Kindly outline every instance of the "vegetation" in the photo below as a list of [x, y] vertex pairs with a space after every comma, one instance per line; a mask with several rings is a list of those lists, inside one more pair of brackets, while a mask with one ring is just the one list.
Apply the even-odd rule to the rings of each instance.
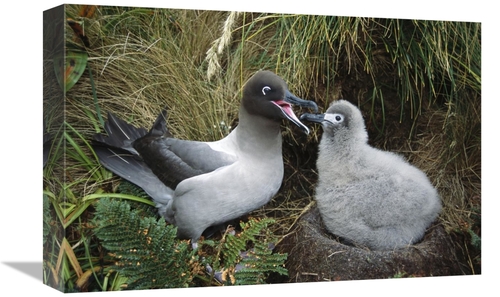
[[[44, 171], [44, 282], [65, 292], [117, 290], [135, 288], [176, 287], [263, 283], [271, 273], [287, 274], [283, 265], [287, 255], [273, 254], [270, 247], [289, 232], [294, 223], [312, 204], [316, 178], [315, 159], [321, 129], [314, 129], [308, 137], [290, 125], [284, 125], [285, 179], [278, 195], [266, 206], [250, 214], [254, 219], [242, 218], [242, 224], [204, 241], [195, 254], [186, 242], [173, 238], [174, 228], [156, 216], [151, 200], [138, 189], [124, 182], [101, 167], [89, 144], [93, 134], [102, 131], [104, 116], [109, 110], [137, 126], [149, 128], [160, 111], [167, 106], [169, 130], [178, 138], [211, 141], [225, 136], [238, 124], [237, 113], [243, 84], [257, 69], [270, 69], [283, 77], [296, 95], [314, 101], [324, 110], [336, 99], [343, 98], [358, 104], [366, 118], [369, 135], [374, 146], [401, 153], [428, 174], [442, 196], [444, 208], [440, 221], [452, 237], [463, 259], [465, 274], [481, 273], [481, 25], [477, 23], [261, 13], [66, 5], [63, 11], [45, 25], [44, 64], [44, 120], [52, 140], [50, 155]], [[162, 278], [159, 270], [145, 270], [141, 276], [132, 263], [148, 263], [144, 267], [158, 263], [175, 278]], [[245, 241], [235, 241], [234, 235], [246, 234]], [[62, 46], [66, 46], [67, 60], [61, 59]], [[267, 260], [255, 262], [252, 253]], [[115, 245], [122, 237], [126, 236], [124, 245]]]

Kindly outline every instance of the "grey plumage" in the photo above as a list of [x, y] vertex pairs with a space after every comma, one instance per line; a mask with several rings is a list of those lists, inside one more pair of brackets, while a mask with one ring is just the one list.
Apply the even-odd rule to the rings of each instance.
[[195, 243], [206, 229], [240, 217], [266, 204], [277, 192], [281, 185], [284, 172], [282, 154], [280, 125], [283, 118], [292, 122], [308, 133], [308, 129], [294, 114], [290, 104], [296, 104], [317, 109], [315, 102], [297, 98], [288, 91], [286, 84], [281, 78], [269, 71], [259, 71], [245, 84], [239, 114], [239, 124], [227, 137], [215, 142], [190, 141], [173, 138], [166, 127], [166, 111], [160, 114], [148, 133], [145, 129], [134, 127], [110, 114], [105, 129], [108, 135], [95, 134], [93, 147], [103, 165], [116, 174], [143, 188], [157, 204], [159, 213], [169, 222], [178, 226], [178, 237], [191, 239]]
[[427, 227], [436, 219], [441, 209], [440, 197], [425, 174], [398, 155], [371, 147], [367, 142], [368, 137], [360, 110], [348, 101], [338, 100], [331, 105], [325, 114], [321, 115], [304, 114], [301, 118], [322, 123], [323, 133], [320, 143], [317, 162], [318, 176], [315, 198], [323, 220], [328, 230], [336, 235], [376, 250], [397, 248], [412, 244], [420, 240], [423, 236]]

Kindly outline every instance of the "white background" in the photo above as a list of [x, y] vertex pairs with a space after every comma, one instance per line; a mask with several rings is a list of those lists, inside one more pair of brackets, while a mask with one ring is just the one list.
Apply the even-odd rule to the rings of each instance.
[[[227, 294], [250, 296], [286, 294], [297, 295], [322, 295], [337, 296], [347, 294], [354, 296], [361, 294], [373, 296], [491, 296], [498, 293], [499, 272], [498, 237], [498, 193], [493, 190], [498, 183], [498, 148], [498, 101], [498, 65], [499, 11], [493, 1], [366, 1], [327, 1], [309, 0], [304, 2], [251, 0], [244, 4], [234, 1], [229, 2], [217, 0], [207, 1], [178, 0], [174, 1], [109, 1], [73, 2], [79, 4], [98, 4], [107, 5], [252, 11], [399, 18], [482, 22], [482, 65], [483, 99], [482, 147], [483, 151], [482, 171], [482, 276], [437, 277], [421, 279], [409, 279], [275, 285], [247, 286], [242, 288], [211, 288], [95, 293], [86, 294], [109, 296], [175, 296], [201, 294], [205, 296]], [[0, 74], [2, 107], [0, 111], [1, 165], [2, 170], [0, 206], [1, 216], [0, 280], [2, 295], [29, 294], [33, 296], [62, 294], [42, 284], [42, 172], [41, 168], [42, 150], [42, 41], [42, 11], [64, 3], [55, 1], [25, 2], [8, 1], [3, 3], [0, 29], [1, 51]]]

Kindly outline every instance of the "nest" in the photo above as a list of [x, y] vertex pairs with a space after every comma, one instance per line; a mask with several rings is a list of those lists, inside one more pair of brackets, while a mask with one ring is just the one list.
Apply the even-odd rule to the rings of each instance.
[[460, 265], [451, 238], [445, 231], [442, 225], [436, 223], [429, 227], [423, 239], [417, 244], [395, 250], [381, 251], [372, 251], [366, 248], [345, 244], [341, 239], [329, 234], [323, 225], [318, 209], [314, 206], [302, 216], [295, 226], [292, 232], [282, 240], [276, 248], [280, 252], [288, 252], [288, 259], [286, 265], [289, 273], [288, 282], [299, 282], [380, 279], [402, 277], [446, 276], [467, 274], [464, 267]]

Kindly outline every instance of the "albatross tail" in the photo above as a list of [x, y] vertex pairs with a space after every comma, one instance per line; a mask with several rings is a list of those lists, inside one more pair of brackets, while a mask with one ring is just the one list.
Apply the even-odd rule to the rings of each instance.
[[110, 171], [124, 179], [142, 188], [154, 201], [159, 209], [159, 212], [162, 216], [173, 194], [173, 190], [160, 181], [148, 166], [144, 163], [139, 155], [132, 145], [133, 141], [142, 137], [148, 134], [169, 134], [165, 125], [165, 110], [157, 119], [149, 132], [143, 128], [138, 128], [129, 124], [110, 113], [104, 127], [107, 135], [100, 134], [95, 134], [92, 142], [92, 146], [101, 164]]

